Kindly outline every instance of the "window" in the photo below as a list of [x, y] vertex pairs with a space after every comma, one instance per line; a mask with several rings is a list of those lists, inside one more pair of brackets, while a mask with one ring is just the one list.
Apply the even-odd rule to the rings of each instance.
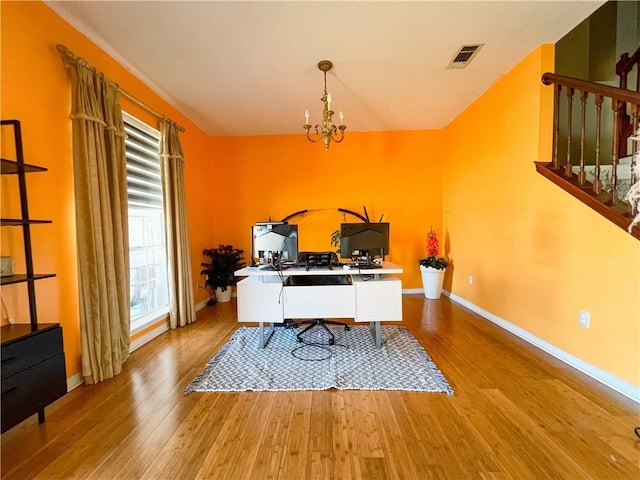
[[160, 132], [154, 129], [135, 118], [123, 112], [124, 127], [127, 137], [125, 141], [127, 170], [130, 271], [130, 311], [131, 331], [135, 332], [168, 314], [167, 258], [160, 157]]

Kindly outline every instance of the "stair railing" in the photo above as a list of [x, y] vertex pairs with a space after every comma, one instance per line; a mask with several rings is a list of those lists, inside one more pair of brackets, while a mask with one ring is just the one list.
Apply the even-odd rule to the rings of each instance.
[[[592, 190], [591, 197], [602, 205], [597, 206], [577, 190], [570, 192], [626, 230], [632, 214], [627, 204], [620, 204], [618, 169], [621, 150], [626, 152], [626, 145], [635, 128], [621, 129], [620, 121], [624, 114], [629, 116], [631, 126], [638, 126], [640, 107], [640, 92], [601, 84], [570, 77], [546, 72], [542, 78], [543, 85], [554, 85], [553, 159], [550, 165], [537, 165], [538, 171], [553, 181], [556, 179], [540, 169], [550, 170], [556, 176], [564, 177], [568, 182], [573, 183], [582, 191]], [[636, 182], [635, 166], [637, 149], [637, 142], [631, 142], [632, 151], [630, 162], [630, 186]], [[602, 177], [603, 167], [611, 171], [606, 180], [606, 187]], [[579, 114], [574, 113], [574, 100], [577, 96], [579, 103]], [[614, 214], [625, 218], [612, 218], [608, 211], [612, 209]], [[607, 165], [602, 164], [602, 156], [606, 151]], [[603, 136], [611, 145], [603, 145]], [[631, 233], [640, 238], [640, 230]], [[566, 113], [566, 118], [561, 118], [561, 109]], [[580, 115], [576, 124], [573, 117]], [[567, 150], [561, 154], [559, 148]], [[592, 181], [587, 180], [587, 172]], [[620, 148], [624, 142], [625, 149]], [[579, 135], [579, 141], [574, 137]]]

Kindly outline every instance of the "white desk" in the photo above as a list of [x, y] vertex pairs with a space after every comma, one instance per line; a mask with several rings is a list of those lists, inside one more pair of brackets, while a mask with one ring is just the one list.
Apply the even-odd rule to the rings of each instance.
[[[403, 269], [389, 262], [382, 262], [382, 268], [361, 270], [356, 268], [346, 270], [341, 267], [325, 268], [312, 267], [308, 270], [303, 267], [293, 267], [280, 271], [261, 269], [257, 267], [246, 267], [235, 272], [236, 277], [247, 277], [237, 283], [238, 322], [258, 322], [260, 327], [260, 347], [265, 347], [273, 332], [275, 323], [283, 323], [285, 319], [308, 318], [352, 318], [357, 322], [369, 322], [376, 346], [380, 348], [382, 343], [380, 321], [402, 321], [402, 291], [401, 280], [394, 275], [403, 273]], [[299, 276], [347, 276], [350, 282], [344, 285], [323, 284], [319, 285], [285, 285], [286, 277]], [[265, 336], [265, 323], [268, 329]]]

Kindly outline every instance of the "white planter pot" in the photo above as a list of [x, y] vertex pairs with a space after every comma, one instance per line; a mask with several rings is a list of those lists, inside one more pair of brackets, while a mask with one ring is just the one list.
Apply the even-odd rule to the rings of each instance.
[[443, 286], [444, 276], [446, 269], [441, 270], [430, 267], [419, 266], [421, 271], [423, 288], [425, 297], [429, 299], [436, 299], [440, 298]]
[[216, 300], [218, 303], [222, 303], [229, 302], [231, 299], [232, 292], [232, 288], [233, 287], [229, 286], [223, 291], [219, 286], [215, 291], [215, 296]]

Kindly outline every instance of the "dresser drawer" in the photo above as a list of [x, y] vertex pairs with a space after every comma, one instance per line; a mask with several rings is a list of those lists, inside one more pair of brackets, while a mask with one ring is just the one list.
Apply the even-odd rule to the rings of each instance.
[[8, 377], [63, 352], [62, 329], [59, 327], [41, 331], [7, 344], [3, 344], [1, 350], [1, 377], [3, 380]]
[[1, 422], [2, 433], [35, 413], [67, 393], [64, 355], [61, 353], [57, 355], [7, 378], [3, 378], [1, 384], [2, 391], [1, 398], [2, 415]]

